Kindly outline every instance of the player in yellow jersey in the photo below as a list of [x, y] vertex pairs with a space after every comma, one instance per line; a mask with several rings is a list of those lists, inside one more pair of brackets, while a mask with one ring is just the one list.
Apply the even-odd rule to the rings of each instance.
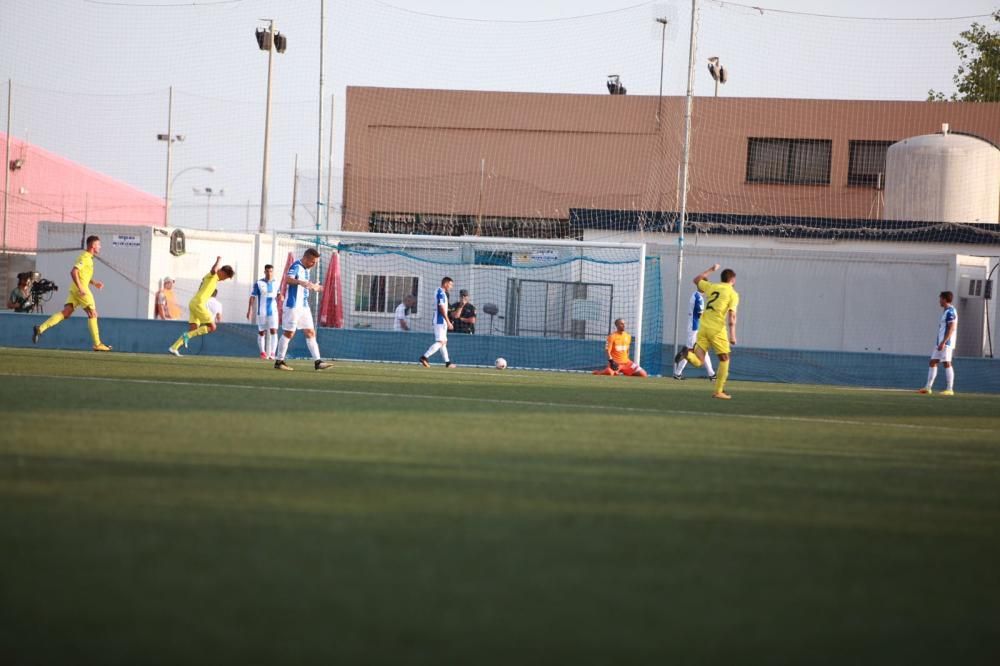
[[212, 296], [218, 283], [234, 277], [235, 273], [230, 265], [218, 266], [222, 258], [218, 256], [209, 273], [204, 276], [196, 293], [189, 303], [189, 330], [181, 335], [170, 347], [168, 352], [176, 356], [181, 356], [179, 350], [181, 346], [187, 347], [189, 339], [214, 332], [217, 328], [215, 319], [207, 306], [207, 302]]
[[595, 375], [619, 375], [642, 377], [648, 377], [647, 372], [637, 364], [630, 360], [628, 353], [632, 342], [632, 336], [625, 331], [625, 321], [619, 318], [615, 322], [616, 331], [608, 335], [605, 349], [608, 357], [608, 363], [605, 368], [593, 371]]
[[102, 343], [99, 334], [98, 315], [94, 298], [90, 285], [99, 290], [103, 288], [103, 282], [93, 279], [94, 268], [93, 257], [99, 255], [101, 248], [101, 242], [99, 236], [93, 235], [86, 238], [86, 250], [80, 254], [70, 272], [71, 284], [67, 300], [62, 311], [51, 316], [42, 324], [33, 328], [33, 343], [37, 343], [43, 333], [72, 315], [76, 307], [82, 308], [88, 317], [88, 326], [92, 340], [94, 351], [111, 352], [111, 347]]
[[721, 274], [721, 283], [708, 282], [707, 277], [719, 269], [721, 265], [717, 263], [693, 279], [699, 291], [705, 295], [705, 310], [701, 318], [697, 340], [693, 348], [683, 347], [675, 357], [675, 364], [686, 358], [694, 367], [701, 367], [706, 352], [710, 350], [715, 352], [720, 363], [717, 370], [713, 397], [727, 400], [732, 398], [724, 391], [729, 372], [730, 345], [735, 345], [737, 341], [736, 330], [739, 295], [735, 290], [736, 274], [732, 269], [724, 269]]

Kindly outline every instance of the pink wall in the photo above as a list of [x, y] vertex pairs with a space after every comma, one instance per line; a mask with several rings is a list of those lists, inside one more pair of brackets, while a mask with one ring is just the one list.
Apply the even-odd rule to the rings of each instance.
[[[32, 251], [36, 248], [37, 224], [41, 220], [108, 224], [162, 226], [164, 209], [162, 197], [155, 196], [11, 136], [10, 154], [2, 171], [9, 181], [6, 223], [6, 247], [11, 250]], [[0, 229], [4, 223], [2, 201], [4, 178], [0, 176]], [[5, 153], [6, 135], [0, 131], [0, 157]], [[24, 160], [20, 168], [11, 171], [10, 164], [14, 160]]]

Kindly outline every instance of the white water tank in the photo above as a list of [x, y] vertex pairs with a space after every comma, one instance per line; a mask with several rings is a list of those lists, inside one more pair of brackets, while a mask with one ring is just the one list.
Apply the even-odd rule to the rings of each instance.
[[987, 141], [972, 136], [950, 133], [946, 123], [941, 133], [908, 138], [891, 145], [887, 150], [885, 192], [885, 219], [953, 222], [958, 223], [1000, 223], [1000, 149]]

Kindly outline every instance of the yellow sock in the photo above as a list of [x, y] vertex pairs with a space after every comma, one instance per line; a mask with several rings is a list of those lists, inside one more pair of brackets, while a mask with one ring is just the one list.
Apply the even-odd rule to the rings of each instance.
[[101, 342], [99, 334], [98, 321], [96, 317], [88, 318], [88, 327], [94, 346], [97, 346], [101, 344]]
[[693, 351], [689, 351], [686, 356], [688, 361], [692, 366], [700, 368], [703, 364], [703, 362]]
[[48, 329], [53, 327], [61, 322], [65, 319], [61, 311], [54, 314], [47, 319], [39, 328], [40, 332], [44, 332]]
[[171, 350], [175, 350], [175, 351], [179, 349], [183, 343], [183, 336], [177, 339], [170, 347]]
[[728, 378], [730, 361], [726, 360], [727, 361], [721, 361], [717, 369], [715, 385], [715, 392], [720, 393], [724, 392], [725, 384]]

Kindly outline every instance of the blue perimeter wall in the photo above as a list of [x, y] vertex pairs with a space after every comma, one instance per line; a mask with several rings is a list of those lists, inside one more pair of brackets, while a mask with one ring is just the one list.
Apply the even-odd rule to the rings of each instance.
[[[916, 389], [926, 381], [927, 357], [863, 353], [766, 349], [736, 347], [734, 353], [730, 378], [736, 381], [824, 384], [879, 388]], [[557, 367], [564, 370], [592, 370], [604, 365], [603, 342], [539, 338], [451, 334], [448, 347], [453, 360], [461, 366], [492, 366], [497, 356], [503, 356], [513, 368]], [[365, 330], [319, 329], [317, 333], [323, 357], [350, 360], [372, 360], [415, 363], [432, 341], [431, 334]], [[186, 322], [174, 322], [122, 319], [100, 319], [102, 340], [120, 352], [166, 354], [167, 347], [187, 328]], [[223, 324], [216, 333], [194, 339], [185, 355], [237, 356], [253, 357], [257, 356], [256, 327], [245, 324]], [[957, 392], [1000, 393], [1000, 359], [958, 358], [955, 362]], [[89, 350], [90, 342], [84, 314], [76, 313], [71, 319], [46, 332], [37, 347], [47, 349]], [[0, 347], [31, 347], [32, 326], [42, 323], [47, 315], [1, 313], [0, 318]], [[655, 345], [643, 344], [643, 366], [668, 372], [672, 362], [673, 347], [660, 344], [659, 358], [648, 358]], [[302, 334], [297, 334], [289, 350], [289, 359], [308, 358]], [[703, 370], [688, 367], [684, 375], [691, 378], [703, 377]], [[943, 388], [943, 372], [939, 373], [936, 388]], [[439, 354], [431, 362], [442, 363]]]

